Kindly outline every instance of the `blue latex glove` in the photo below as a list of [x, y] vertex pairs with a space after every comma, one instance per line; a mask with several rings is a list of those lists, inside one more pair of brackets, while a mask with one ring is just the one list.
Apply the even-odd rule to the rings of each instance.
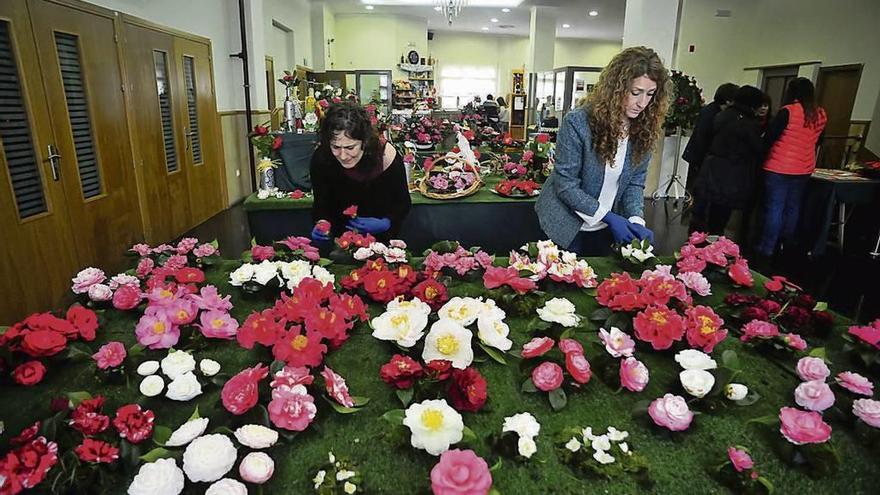
[[636, 238], [636, 234], [632, 228], [632, 224], [626, 219], [617, 214], [609, 211], [601, 220], [607, 224], [615, 243], [620, 244], [627, 244]]
[[390, 229], [391, 225], [390, 219], [383, 217], [356, 217], [348, 221], [347, 227], [351, 230], [364, 233], [377, 234], [385, 232]]
[[647, 239], [652, 245], [654, 242], [654, 236], [653, 232], [649, 229], [637, 223], [630, 222], [630, 228], [641, 241]]
[[311, 238], [314, 242], [319, 243], [324, 243], [330, 241], [329, 235], [322, 233], [318, 229], [316, 225], [311, 232]]

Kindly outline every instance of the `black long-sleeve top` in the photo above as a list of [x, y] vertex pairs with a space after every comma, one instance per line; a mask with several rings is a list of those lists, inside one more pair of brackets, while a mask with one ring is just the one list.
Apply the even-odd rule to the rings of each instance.
[[405, 218], [411, 207], [411, 202], [403, 159], [398, 152], [388, 168], [381, 172], [369, 174], [365, 177], [359, 174], [360, 164], [352, 169], [345, 169], [331, 153], [328, 148], [321, 146], [313, 153], [310, 169], [314, 198], [312, 213], [314, 222], [323, 219], [330, 221], [332, 236], [340, 236], [344, 231], [349, 218], [343, 215], [343, 210], [355, 204], [358, 208], [358, 217], [388, 217], [391, 221], [391, 228], [386, 233], [375, 235], [378, 239], [387, 241], [398, 233]]

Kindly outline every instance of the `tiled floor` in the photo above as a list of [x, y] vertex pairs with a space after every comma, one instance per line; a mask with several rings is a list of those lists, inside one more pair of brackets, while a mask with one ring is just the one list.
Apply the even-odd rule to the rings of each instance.
[[[877, 223], [875, 215], [868, 209], [854, 213], [847, 231], [848, 239], [843, 254], [831, 249], [822, 259], [809, 259], [805, 256], [787, 254], [773, 260], [771, 266], [772, 273], [785, 275], [802, 286], [819, 299], [828, 301], [833, 309], [863, 322], [880, 316], [880, 290], [876, 289], [880, 278], [880, 259], [871, 258], [867, 253], [872, 250], [877, 234]], [[657, 254], [670, 255], [682, 245], [688, 236], [687, 230], [689, 216], [682, 202], [646, 200], [645, 213], [647, 224], [655, 233]], [[235, 257], [250, 246], [251, 235], [243, 205], [239, 203], [220, 213], [186, 234], [204, 240], [217, 239], [225, 256]], [[736, 229], [736, 218], [733, 219], [730, 231]]]

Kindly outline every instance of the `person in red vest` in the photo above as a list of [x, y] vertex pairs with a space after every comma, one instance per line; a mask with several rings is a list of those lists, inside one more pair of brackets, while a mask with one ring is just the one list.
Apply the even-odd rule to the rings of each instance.
[[761, 238], [757, 247], [758, 254], [769, 257], [773, 254], [780, 239], [790, 243], [795, 241], [794, 236], [799, 216], [804, 191], [810, 176], [815, 168], [817, 144], [821, 138], [827, 121], [825, 110], [816, 104], [814, 87], [811, 81], [805, 78], [796, 78], [789, 83], [784, 101], [786, 102], [770, 123], [765, 134], [765, 145], [769, 150], [764, 166], [765, 180], [764, 222]]

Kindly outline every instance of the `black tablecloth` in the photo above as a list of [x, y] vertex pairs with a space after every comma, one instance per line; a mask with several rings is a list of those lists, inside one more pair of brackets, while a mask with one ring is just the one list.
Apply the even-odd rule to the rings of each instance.
[[306, 133], [304, 134], [286, 133], [282, 135], [282, 146], [278, 151], [282, 164], [275, 172], [275, 185], [282, 191], [292, 191], [298, 189], [305, 191], [311, 191], [311, 184], [309, 170], [311, 158], [318, 141], [317, 134]]
[[829, 232], [835, 219], [835, 208], [839, 202], [848, 206], [867, 205], [874, 203], [877, 197], [877, 191], [880, 186], [880, 180], [851, 180], [812, 176], [809, 181], [804, 196], [802, 212], [799, 222], [799, 231], [807, 249], [813, 256], [819, 256], [825, 253]]

